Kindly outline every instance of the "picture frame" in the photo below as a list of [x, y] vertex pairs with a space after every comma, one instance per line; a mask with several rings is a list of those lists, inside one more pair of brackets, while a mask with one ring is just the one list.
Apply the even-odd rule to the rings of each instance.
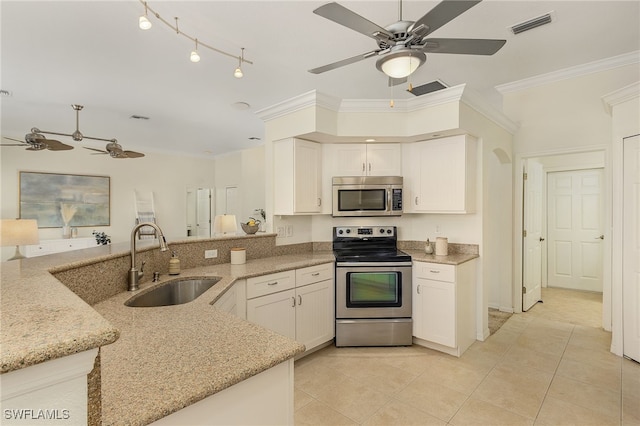
[[110, 226], [110, 176], [105, 176], [66, 174], [42, 172], [19, 171], [19, 217], [25, 219], [37, 219], [39, 228], [57, 228], [65, 226], [77, 227]]

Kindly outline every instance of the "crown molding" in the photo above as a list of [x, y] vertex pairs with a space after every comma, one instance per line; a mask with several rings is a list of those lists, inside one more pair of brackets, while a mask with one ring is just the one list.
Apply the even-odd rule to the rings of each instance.
[[620, 67], [640, 63], [640, 51], [632, 52], [604, 59], [583, 64], [578, 66], [566, 68], [552, 72], [500, 85], [495, 87], [502, 95], [513, 92], [527, 89], [589, 74], [608, 70]]
[[314, 106], [318, 106], [335, 111], [339, 110], [342, 101], [339, 98], [324, 94], [315, 90], [313, 90], [288, 99], [271, 106], [259, 110], [254, 113], [265, 122]]
[[406, 113], [418, 111], [439, 105], [455, 102], [463, 102], [487, 118], [513, 134], [517, 130], [518, 126], [501, 112], [491, 106], [477, 93], [467, 88], [465, 83], [410, 99], [403, 99], [394, 101], [394, 107], [390, 107], [388, 99], [341, 99], [313, 90], [291, 98], [269, 107], [256, 111], [256, 115], [264, 121], [272, 120], [313, 106], [320, 107], [341, 113]]
[[601, 98], [603, 103], [604, 108], [608, 115], [612, 115], [613, 107], [621, 103], [626, 102], [630, 100], [635, 99], [640, 97], [640, 82], [636, 82], [617, 90], [605, 95]]

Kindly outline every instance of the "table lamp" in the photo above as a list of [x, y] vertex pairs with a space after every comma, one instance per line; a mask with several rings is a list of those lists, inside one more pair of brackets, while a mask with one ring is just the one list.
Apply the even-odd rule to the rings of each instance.
[[213, 228], [214, 234], [221, 234], [225, 235], [229, 233], [235, 234], [237, 231], [237, 224], [235, 215], [217, 215], [214, 219], [214, 223]]
[[3, 246], [16, 246], [16, 250], [14, 256], [7, 260], [13, 260], [26, 258], [19, 250], [19, 245], [29, 245], [38, 244], [39, 242], [38, 228], [37, 221], [32, 219], [2, 219], [0, 222], [0, 244]]

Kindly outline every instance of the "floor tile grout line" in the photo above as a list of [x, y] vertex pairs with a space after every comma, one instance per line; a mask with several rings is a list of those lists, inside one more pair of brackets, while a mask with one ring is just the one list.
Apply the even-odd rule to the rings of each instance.
[[539, 407], [536, 413], [534, 420], [534, 424], [535, 424], [541, 411], [545, 401], [547, 398], [549, 390], [555, 379], [559, 368], [561, 364], [565, 354], [568, 345], [574, 332], [575, 328], [575, 324], [571, 324], [571, 332], [564, 346], [560, 360], [556, 366], [554, 370], [553, 375], [545, 392]]

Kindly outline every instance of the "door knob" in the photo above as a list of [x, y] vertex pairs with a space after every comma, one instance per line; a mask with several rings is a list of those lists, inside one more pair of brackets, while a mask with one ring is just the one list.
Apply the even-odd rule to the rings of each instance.
[[545, 238], [541, 237], [539, 239], [540, 243], [541, 242], [545, 241]]
[[600, 235], [600, 236], [595, 238], [595, 239], [599, 239], [603, 240], [604, 239], [604, 235]]

